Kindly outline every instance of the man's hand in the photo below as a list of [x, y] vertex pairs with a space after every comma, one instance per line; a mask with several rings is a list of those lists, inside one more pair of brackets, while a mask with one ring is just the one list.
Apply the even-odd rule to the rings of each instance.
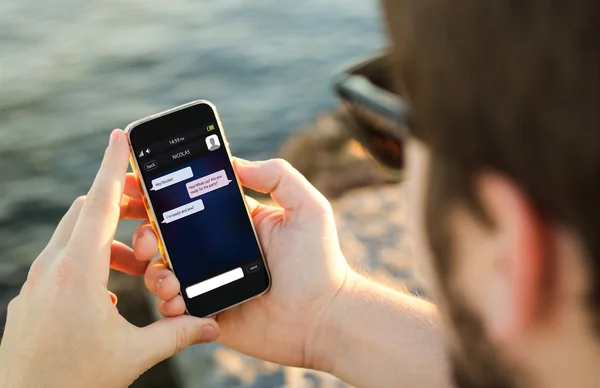
[[[246, 354], [282, 364], [320, 369], [327, 369], [321, 362], [319, 338], [329, 308], [341, 287], [349, 270], [340, 250], [331, 207], [325, 198], [297, 171], [284, 161], [248, 162], [236, 158], [235, 167], [242, 184], [257, 191], [270, 194], [278, 206], [264, 206], [251, 198], [247, 200], [258, 235], [272, 275], [272, 287], [267, 294], [218, 315], [217, 320], [221, 328], [220, 342]], [[166, 316], [176, 316], [184, 313], [184, 301], [178, 293], [180, 286], [174, 275], [158, 260], [148, 267], [145, 278], [147, 287], [159, 298], [159, 310]], [[154, 234], [148, 227], [137, 239], [152, 240], [156, 246]]]
[[[398, 387], [449, 387], [447, 368], [435, 307], [426, 302], [378, 285], [360, 276], [349, 268], [340, 250], [330, 204], [298, 171], [285, 162], [277, 160], [254, 163], [236, 159], [235, 168], [243, 185], [258, 191], [270, 194], [277, 206], [267, 206], [247, 197], [253, 221], [272, 275], [272, 288], [267, 294], [219, 314], [217, 318], [221, 329], [220, 342], [232, 348], [255, 357], [282, 364], [315, 369], [331, 373], [355, 386]], [[147, 267], [145, 278], [147, 287], [159, 298], [158, 306], [164, 316], [180, 316], [185, 310], [183, 299], [179, 294], [180, 284], [159, 258]], [[138, 261], [143, 263], [157, 251], [157, 239], [150, 228], [142, 226], [136, 234], [134, 248]]]
[[[129, 151], [123, 131], [114, 130], [102, 164], [88, 196], [77, 199], [61, 221], [48, 245], [32, 265], [28, 278], [20, 293], [8, 306], [8, 316], [0, 351], [0, 386], [13, 388], [26, 387], [126, 387], [151, 366], [192, 344], [215, 340], [220, 332], [215, 320], [184, 316], [163, 319], [145, 328], [136, 328], [120, 316], [107, 289], [109, 266], [131, 273], [143, 273], [146, 264], [134, 259], [132, 250], [123, 244], [113, 241], [119, 219], [146, 217], [134, 180], [126, 176]], [[138, 256], [143, 258], [148, 250], [143, 240], [135, 243]], [[143, 233], [144, 223], [138, 234]]]

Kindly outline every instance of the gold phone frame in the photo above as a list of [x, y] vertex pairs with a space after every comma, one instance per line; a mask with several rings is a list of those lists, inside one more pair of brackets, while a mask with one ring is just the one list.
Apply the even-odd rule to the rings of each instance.
[[[130, 150], [130, 162], [138, 184], [142, 197], [144, 205], [148, 214], [151, 226], [158, 238], [159, 246], [159, 250], [162, 257], [168, 264], [173, 273], [177, 276], [168, 254], [163, 236], [158, 226], [159, 222], [149, 197], [146, 187], [141, 178], [141, 170], [134, 153], [130, 138], [130, 134], [133, 129], [141, 124], [151, 121], [155, 119], [192, 106], [204, 104], [210, 106], [217, 121], [219, 132], [224, 140], [225, 146], [236, 180], [238, 188], [244, 202], [247, 215], [250, 221], [251, 225], [261, 256], [268, 280], [268, 286], [265, 291], [232, 305], [211, 314], [208, 316], [213, 316], [242, 304], [267, 293], [271, 289], [272, 280], [267, 261], [260, 243], [252, 217], [248, 209], [248, 205], [246, 199], [240, 180], [233, 165], [232, 156], [227, 138], [222, 123], [215, 105], [207, 100], [196, 100], [137, 120], [129, 124], [125, 129]], [[186, 304], [186, 313], [189, 313]], [[179, 293], [181, 296], [181, 289]]]

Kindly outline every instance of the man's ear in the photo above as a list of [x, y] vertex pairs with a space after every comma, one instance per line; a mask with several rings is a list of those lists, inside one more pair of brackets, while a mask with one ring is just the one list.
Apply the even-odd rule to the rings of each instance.
[[484, 173], [477, 178], [475, 184], [476, 195], [486, 215], [491, 222], [491, 237], [493, 241], [493, 261], [488, 274], [487, 296], [481, 305], [484, 322], [489, 335], [497, 344], [506, 343], [520, 337], [539, 320], [543, 318], [547, 295], [548, 281], [550, 281], [551, 257], [547, 251], [549, 237], [544, 221], [524, 191], [508, 177], [494, 173]]

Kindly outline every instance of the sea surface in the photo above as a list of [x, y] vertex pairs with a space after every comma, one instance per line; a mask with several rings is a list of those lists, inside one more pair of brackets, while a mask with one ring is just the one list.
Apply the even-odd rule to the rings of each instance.
[[342, 67], [374, 52], [384, 46], [377, 2], [370, 0], [221, 0], [217, 1], [185, 0], [105, 0], [101, 1], [57, 0], [50, 2], [27, 0], [5, 0], [0, 3], [0, 150], [50, 144], [56, 147], [69, 138], [99, 133], [106, 134], [114, 127], [121, 127], [138, 118], [196, 99], [209, 99], [218, 106], [234, 151], [248, 157], [267, 157], [296, 128], [336, 102], [330, 88], [332, 75]]

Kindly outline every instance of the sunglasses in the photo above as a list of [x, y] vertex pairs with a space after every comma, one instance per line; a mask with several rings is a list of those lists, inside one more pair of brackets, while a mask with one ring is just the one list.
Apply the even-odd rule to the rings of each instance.
[[389, 78], [390, 70], [389, 54], [381, 54], [351, 67], [335, 77], [334, 84], [335, 91], [349, 111], [357, 125], [349, 126], [351, 136], [361, 144], [388, 176], [400, 178], [404, 163], [404, 149], [403, 144], [408, 134], [409, 119], [407, 105], [400, 96], [392, 91], [391, 87], [392, 83]]

